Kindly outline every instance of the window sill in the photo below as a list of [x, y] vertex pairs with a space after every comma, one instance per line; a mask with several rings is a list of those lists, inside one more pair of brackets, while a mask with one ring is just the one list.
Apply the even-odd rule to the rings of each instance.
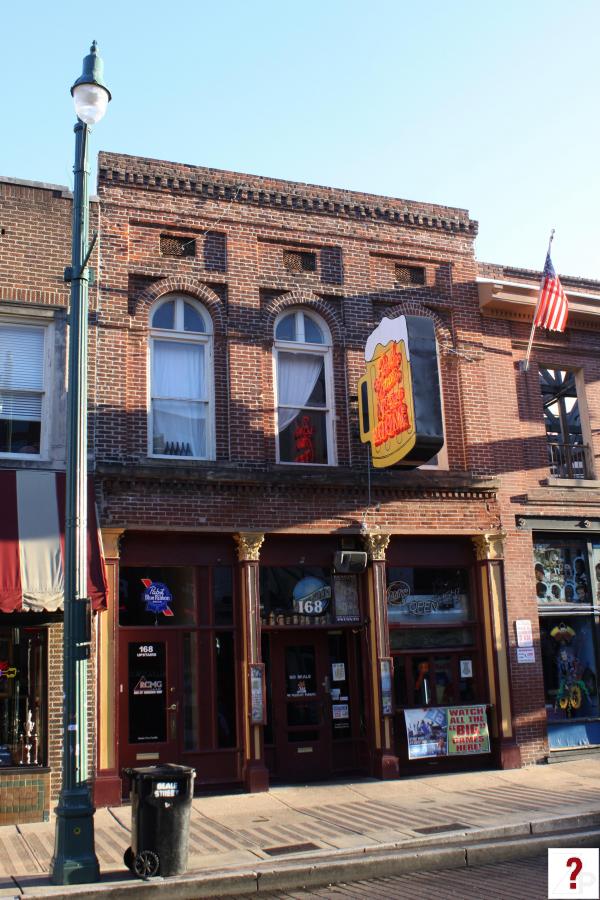
[[570, 487], [591, 488], [596, 488], [600, 487], [600, 481], [593, 479], [584, 479], [576, 478], [572, 479], [568, 478], [560, 478], [553, 476], [549, 476], [546, 480], [545, 484], [550, 487]]

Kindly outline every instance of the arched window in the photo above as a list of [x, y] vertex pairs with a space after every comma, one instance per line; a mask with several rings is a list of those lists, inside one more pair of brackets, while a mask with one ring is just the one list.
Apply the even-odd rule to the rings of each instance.
[[212, 330], [212, 321], [205, 309], [193, 298], [181, 295], [166, 295], [150, 311], [151, 338], [150, 355], [150, 424], [149, 431], [150, 455], [209, 459], [214, 458]]
[[276, 378], [278, 451], [277, 460], [283, 463], [322, 464], [335, 464], [333, 421], [333, 387], [330, 334], [324, 322], [310, 311], [297, 309], [283, 313], [276, 321], [274, 350]]

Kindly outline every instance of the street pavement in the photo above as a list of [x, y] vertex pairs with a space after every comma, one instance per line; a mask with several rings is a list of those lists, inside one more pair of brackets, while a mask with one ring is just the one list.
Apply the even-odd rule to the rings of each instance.
[[[408, 871], [481, 864], [545, 852], [545, 846], [577, 846], [599, 841], [593, 831], [600, 831], [600, 755], [552, 765], [542, 765], [518, 770], [439, 774], [384, 782], [368, 779], [315, 785], [274, 787], [268, 793], [200, 796], [194, 799], [191, 816], [189, 867], [177, 897], [220, 896], [262, 892], [397, 874]], [[54, 822], [0, 827], [0, 897], [75, 895], [78, 889], [52, 889], [46, 876], [54, 844]], [[102, 873], [102, 892], [109, 888], [121, 896], [139, 896], [136, 887], [144, 888], [144, 898], [160, 887], [163, 900], [180, 879], [158, 879], [142, 884], [123, 865], [123, 854], [130, 843], [130, 807], [126, 806], [98, 810], [95, 817], [96, 849]], [[567, 844], [551, 832], [559, 830], [575, 833]], [[587, 829], [587, 838], [578, 835], [578, 829]], [[491, 850], [492, 842], [501, 842], [499, 849]]]

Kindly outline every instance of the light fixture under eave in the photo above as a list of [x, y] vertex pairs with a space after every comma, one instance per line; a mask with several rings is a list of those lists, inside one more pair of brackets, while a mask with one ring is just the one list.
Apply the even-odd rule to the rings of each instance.
[[95, 40], [90, 49], [90, 54], [84, 58], [82, 75], [77, 79], [71, 89], [77, 117], [88, 126], [94, 125], [103, 118], [112, 95], [104, 83], [103, 74], [103, 62], [97, 52], [97, 45]]

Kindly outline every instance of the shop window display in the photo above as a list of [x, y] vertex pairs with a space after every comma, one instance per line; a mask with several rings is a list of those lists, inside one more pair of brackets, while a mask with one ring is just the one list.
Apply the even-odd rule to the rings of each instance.
[[537, 540], [534, 544], [534, 582], [538, 604], [577, 603], [591, 604], [593, 600], [592, 587], [589, 576], [588, 547], [586, 542], [552, 537], [547, 540]]
[[547, 716], [549, 722], [583, 718], [596, 717], [599, 713], [595, 635], [598, 619], [591, 616], [571, 616], [566, 618], [544, 617], [540, 618], [540, 634]]
[[46, 749], [46, 692], [47, 688], [46, 629], [33, 627], [0, 628], [0, 767], [45, 765]]
[[479, 684], [478, 635], [475, 610], [470, 591], [468, 570], [452, 568], [389, 567], [387, 571], [387, 604], [391, 651], [394, 659], [394, 685], [395, 705], [398, 712], [407, 707], [428, 707], [447, 706], [457, 703], [473, 703], [481, 701]]

